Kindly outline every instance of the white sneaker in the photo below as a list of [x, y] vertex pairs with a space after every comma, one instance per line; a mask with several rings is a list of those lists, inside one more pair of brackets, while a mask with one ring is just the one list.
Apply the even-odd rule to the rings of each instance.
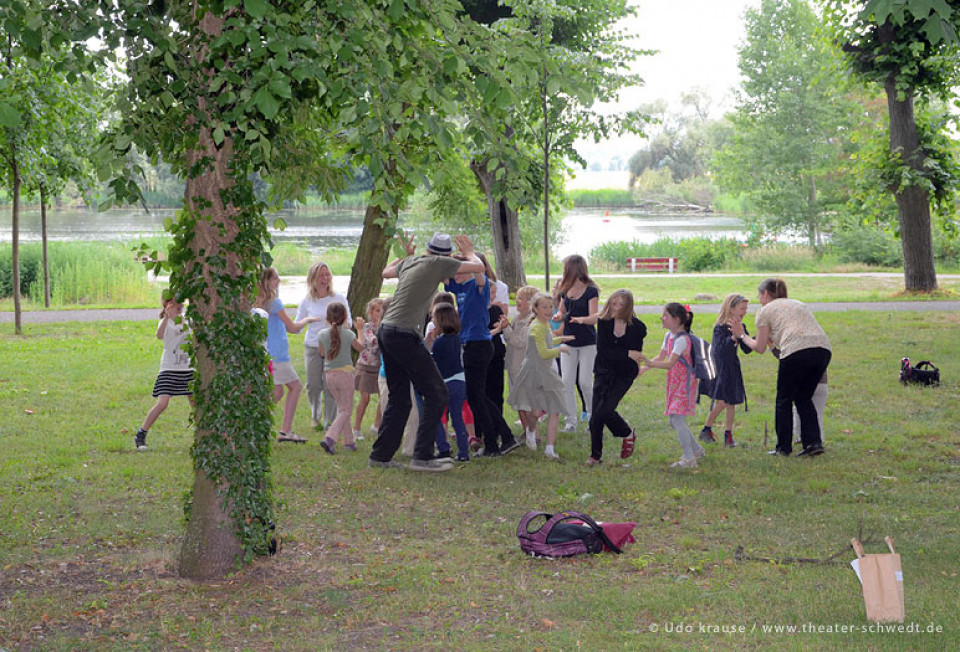
[[362, 434], [362, 430], [353, 430], [353, 433], [355, 441], [362, 441], [364, 438]]
[[372, 433], [377, 434], [379, 433], [379, 428], [375, 425], [371, 425], [370, 430]]
[[576, 432], [576, 423], [566, 422], [563, 431], [566, 433], [572, 433]]
[[681, 457], [678, 461], [671, 464], [670, 467], [673, 468], [697, 468], [697, 462], [696, 458], [691, 458]]
[[546, 457], [551, 460], [556, 461], [560, 461], [560, 457], [557, 453], [553, 451], [548, 451], [550, 452], [545, 452], [545, 457]]

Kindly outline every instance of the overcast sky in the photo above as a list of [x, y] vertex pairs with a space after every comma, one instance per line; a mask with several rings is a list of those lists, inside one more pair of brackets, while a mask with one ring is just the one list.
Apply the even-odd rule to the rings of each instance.
[[[632, 108], [661, 98], [667, 100], [671, 106], [679, 107], [681, 94], [695, 87], [707, 88], [714, 100], [714, 117], [718, 117], [734, 103], [729, 90], [738, 84], [737, 49], [743, 38], [743, 15], [746, 8], [759, 6], [759, 0], [636, 0], [632, 3], [637, 9], [637, 16], [627, 24], [627, 28], [635, 37], [634, 46], [640, 49], [659, 50], [658, 54], [639, 58], [634, 70], [644, 78], [644, 86], [625, 89], [621, 94], [620, 109]], [[627, 158], [643, 143], [637, 137], [625, 137], [612, 142], [599, 144], [585, 143], [580, 150], [588, 159], [597, 158], [607, 159], [618, 153]]]

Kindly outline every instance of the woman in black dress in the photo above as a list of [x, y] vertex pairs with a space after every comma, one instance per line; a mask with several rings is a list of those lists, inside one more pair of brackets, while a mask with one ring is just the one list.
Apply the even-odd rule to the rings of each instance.
[[721, 412], [725, 410], [724, 435], [724, 442], [727, 447], [735, 447], [736, 443], [732, 434], [736, 405], [746, 404], [746, 395], [737, 350], [738, 346], [746, 353], [750, 353], [751, 349], [733, 336], [733, 324], [741, 324], [749, 303], [743, 295], [735, 293], [727, 296], [722, 305], [714, 330], [712, 342], [712, 354], [717, 372], [716, 377], [704, 392], [713, 399], [713, 404], [699, 437], [703, 442], [717, 442], [711, 428]]

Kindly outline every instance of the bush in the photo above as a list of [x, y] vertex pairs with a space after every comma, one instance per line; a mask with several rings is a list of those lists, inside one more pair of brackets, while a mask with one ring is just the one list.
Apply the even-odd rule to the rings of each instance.
[[834, 233], [831, 242], [831, 247], [836, 253], [841, 262], [852, 262], [884, 267], [901, 267], [903, 263], [902, 249], [900, 241], [888, 232], [873, 227], [863, 226], [857, 226]]
[[707, 237], [700, 236], [691, 238], [661, 238], [652, 243], [616, 241], [601, 244], [591, 250], [589, 255], [591, 263], [597, 262], [603, 265], [622, 270], [628, 257], [678, 257], [681, 271], [704, 271], [720, 269], [739, 255], [740, 243], [730, 238], [711, 239]]
[[[20, 296], [29, 296], [31, 286], [38, 281], [42, 288], [41, 246], [37, 243], [29, 243], [20, 245]], [[9, 298], [13, 296], [12, 244], [7, 243], [0, 246], [0, 298]]]

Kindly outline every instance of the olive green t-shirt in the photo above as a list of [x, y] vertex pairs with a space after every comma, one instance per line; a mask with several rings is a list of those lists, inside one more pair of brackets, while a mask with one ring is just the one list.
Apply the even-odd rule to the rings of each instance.
[[440, 282], [454, 276], [461, 265], [461, 261], [447, 256], [422, 255], [403, 259], [398, 265], [398, 285], [381, 323], [410, 329], [422, 334], [424, 320], [429, 304]]

